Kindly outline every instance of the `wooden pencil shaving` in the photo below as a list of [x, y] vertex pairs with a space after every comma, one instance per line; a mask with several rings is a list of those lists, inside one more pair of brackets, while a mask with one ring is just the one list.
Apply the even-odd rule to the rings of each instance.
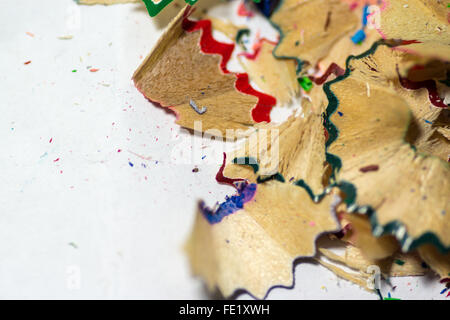
[[[276, 181], [269, 181], [257, 186], [253, 199], [243, 204], [243, 208], [226, 216], [219, 222], [211, 223], [203, 212], [198, 212], [192, 234], [186, 246], [194, 274], [202, 276], [210, 289], [217, 287], [223, 295], [228, 297], [238, 289], [245, 289], [257, 298], [263, 298], [271, 287], [276, 285], [291, 286], [293, 282], [293, 261], [299, 257], [309, 257], [315, 255], [315, 240], [321, 233], [339, 230], [339, 225], [330, 210], [331, 202], [331, 197], [327, 196], [318, 203], [313, 202], [308, 194], [303, 188]], [[216, 216], [222, 212], [215, 212]]]
[[[233, 178], [244, 178], [254, 182], [258, 175], [261, 178], [279, 174], [287, 181], [294, 183], [301, 181], [309, 186], [314, 194], [320, 194], [324, 191], [323, 178], [326, 172], [325, 161], [325, 156], [322, 151], [325, 146], [325, 138], [322, 123], [322, 116], [310, 113], [304, 117], [292, 117], [282, 124], [265, 130], [260, 128], [257, 133], [252, 134], [246, 142], [243, 148], [231, 153], [228, 157], [231, 161], [225, 168], [224, 175]], [[246, 165], [249, 161], [258, 167], [257, 172]]]
[[[431, 270], [442, 278], [448, 277], [450, 270], [450, 165], [449, 56], [448, 10], [442, 1], [405, 0], [376, 2], [329, 0], [284, 0], [269, 18], [279, 31], [279, 41], [275, 43], [258, 36], [251, 53], [241, 41], [238, 59], [246, 74], [233, 74], [226, 68], [235, 46], [218, 42], [212, 36], [213, 28], [236, 42], [247, 26], [238, 26], [229, 21], [204, 15], [205, 20], [190, 20], [191, 7], [184, 8], [172, 22], [155, 47], [135, 73], [133, 79], [137, 88], [150, 100], [177, 113], [176, 122], [182, 127], [228, 138], [245, 137], [240, 149], [227, 153], [216, 179], [237, 188], [237, 193], [211, 209], [200, 203], [186, 248], [193, 273], [203, 278], [210, 290], [218, 289], [227, 298], [242, 288], [257, 298], [264, 298], [273, 286], [293, 286], [293, 261], [300, 257], [310, 257], [339, 276], [372, 292], [370, 266], [377, 266], [385, 277], [420, 276]], [[302, 109], [282, 123], [271, 123], [270, 112], [277, 102], [280, 107], [300, 100]], [[344, 249], [343, 254], [316, 242], [317, 236], [325, 233]], [[250, 86], [251, 80], [263, 93]], [[381, 25], [371, 20], [380, 18]]]
[[[358, 209], [354, 202], [352, 209], [372, 213], [372, 223], [377, 225], [375, 233], [380, 235], [390, 229], [402, 243], [403, 250], [407, 250], [421, 243], [428, 233], [432, 233], [437, 237], [436, 242], [442, 249], [450, 246], [450, 237], [447, 231], [450, 226], [450, 222], [443, 212], [448, 212], [450, 205], [448, 198], [450, 191], [450, 168], [447, 162], [432, 156], [419, 153], [413, 149], [404, 139], [411, 120], [411, 109], [406, 100], [386, 83], [396, 71], [379, 64], [372, 54], [360, 59], [355, 59], [349, 62], [349, 70], [353, 70], [346, 78], [331, 84], [330, 89], [338, 101], [329, 104], [329, 121], [340, 131], [327, 151], [340, 159], [341, 167], [337, 176], [339, 181], [350, 181], [357, 191], [357, 203], [372, 208], [362, 207]], [[371, 86], [371, 97], [363, 94], [368, 81]]]
[[[373, 86], [380, 85], [392, 88], [408, 105], [412, 114], [412, 118], [407, 133], [406, 140], [412, 145], [421, 153], [433, 155], [438, 157], [445, 161], [448, 159], [450, 148], [450, 141], [443, 133], [450, 123], [450, 114], [448, 109], [435, 107], [430, 97], [430, 89], [426, 87], [414, 90], [409, 89], [403, 85], [401, 80], [402, 76], [398, 72], [397, 67], [405, 61], [408, 61], [411, 55], [406, 53], [394, 50], [385, 45], [379, 45], [373, 54], [361, 59], [356, 59], [352, 61], [350, 67], [356, 70], [352, 74], [365, 79], [367, 85]], [[436, 85], [438, 79], [428, 78], [426, 81]], [[405, 78], [403, 81], [414, 83], [418, 82]], [[435, 75], [435, 73], [428, 75], [431, 76]]]

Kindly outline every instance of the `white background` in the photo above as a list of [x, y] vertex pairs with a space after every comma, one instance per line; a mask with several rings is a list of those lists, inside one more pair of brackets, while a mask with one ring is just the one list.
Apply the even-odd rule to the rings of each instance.
[[[1, 0], [0, 5], [0, 238], [0, 298], [52, 298], [73, 299], [86, 298], [193, 299], [210, 298], [200, 279], [192, 277], [182, 247], [191, 229], [197, 200], [205, 199], [210, 206], [234, 191], [228, 187], [218, 185], [214, 180], [219, 164], [212, 160], [222, 146], [195, 139], [204, 146], [191, 164], [177, 164], [179, 146], [184, 146], [184, 152], [191, 150], [191, 137], [174, 124], [174, 116], [152, 105], [134, 88], [131, 78], [134, 71], [149, 52], [161, 33], [161, 19], [151, 19], [143, 7], [136, 4], [109, 6], [78, 6], [71, 0]], [[268, 298], [311, 299], [327, 299], [348, 298], [377, 299], [377, 296], [343, 280], [320, 266], [304, 263], [296, 267], [296, 286], [292, 289], [273, 289]], [[443, 287], [433, 278], [405, 278], [392, 281], [397, 287], [392, 296], [404, 299], [419, 298], [445, 298], [438, 293]], [[235, 3], [219, 10], [235, 12]], [[72, 40], [57, 39], [72, 34]], [[100, 69], [95, 73], [89, 72], [88, 67]], [[200, 169], [198, 173], [191, 172], [196, 164]], [[391, 289], [383, 288], [384, 296]]]

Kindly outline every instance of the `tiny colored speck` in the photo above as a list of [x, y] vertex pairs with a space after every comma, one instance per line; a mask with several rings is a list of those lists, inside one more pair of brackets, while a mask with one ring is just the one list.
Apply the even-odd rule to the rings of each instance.
[[343, 115], [343, 113], [339, 111], [338, 110], [338, 115], [342, 117]]
[[424, 119], [424, 121], [428, 124], [432, 124], [432, 122], [428, 120]]
[[378, 171], [379, 170], [379, 166], [377, 165], [370, 165], [363, 167], [358, 170], [364, 173], [375, 171]]
[[132, 167], [135, 165], [131, 162], [129, 162], [129, 166]]
[[72, 69], [72, 73], [76, 73], [77, 71], [75, 68], [73, 71]]
[[53, 160], [53, 162], [57, 162], [61, 159], [60, 158], [56, 158], [58, 159]]
[[406, 263], [402, 260], [398, 259], [397, 258], [394, 262], [399, 265], [401, 266], [405, 264]]
[[298, 82], [301, 86], [306, 92], [310, 91], [313, 85], [312, 81], [307, 77], [301, 77], [303, 78], [298, 78]]
[[78, 247], [74, 242], [70, 242], [69, 244], [68, 242], [68, 245], [73, 247], [73, 248], [77, 249]]
[[27, 65], [31, 63], [31, 61], [28, 61], [24, 62], [24, 65]]
[[95, 73], [93, 72], [98, 72], [99, 70], [100, 69], [92, 68], [88, 71]]

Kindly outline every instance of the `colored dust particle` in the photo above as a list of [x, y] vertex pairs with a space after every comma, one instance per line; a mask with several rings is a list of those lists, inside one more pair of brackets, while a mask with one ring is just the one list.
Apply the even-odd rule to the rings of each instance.
[[[331, 9], [312, 6], [316, 1], [285, 0], [279, 3], [296, 4], [313, 19], [321, 13], [320, 32], [326, 31], [318, 54], [326, 55], [302, 60], [313, 43], [314, 27], [299, 20], [289, 4], [284, 17], [278, 17], [278, 21], [288, 20], [295, 31], [288, 43], [289, 34], [279, 34], [280, 43], [265, 56], [253, 47], [254, 54], [248, 51], [238, 53], [256, 65], [260, 63], [262, 72], [235, 75], [226, 68], [235, 45], [219, 43], [213, 37], [214, 20], [189, 21], [190, 7], [180, 12], [160, 40], [160, 44], [134, 76], [136, 87], [152, 102], [178, 111], [177, 123], [187, 128], [198, 119], [225, 132], [237, 123], [260, 134], [264, 126], [255, 126], [264, 117], [242, 118], [255, 110], [256, 98], [248, 101], [234, 91], [250, 94], [249, 80], [270, 83], [276, 69], [278, 84], [291, 79], [295, 93], [302, 91], [306, 99], [302, 116], [294, 115], [282, 124], [272, 123], [280, 138], [256, 153], [270, 159], [255, 160], [254, 150], [246, 146], [244, 154], [226, 153], [216, 177], [217, 182], [233, 186], [237, 192], [209, 208], [201, 200], [189, 245], [189, 257], [194, 273], [203, 277], [209, 288], [218, 288], [225, 298], [242, 288], [262, 300], [273, 285], [286, 286], [293, 284], [292, 262], [304, 256], [314, 256], [319, 263], [343, 278], [369, 290], [367, 266], [373, 261], [382, 261], [387, 263], [380, 267], [384, 281], [393, 288], [390, 277], [417, 276], [435, 272], [442, 278], [448, 271], [430, 249], [440, 249], [439, 254], [448, 250], [450, 241], [445, 230], [449, 180], [447, 163], [438, 162], [440, 148], [445, 149], [448, 125], [441, 108], [434, 108], [428, 100], [443, 104], [435, 92], [442, 87], [438, 81], [426, 82], [433, 69], [408, 80], [400, 77], [410, 70], [402, 59], [414, 66], [416, 57], [407, 52], [393, 50], [391, 41], [377, 41], [368, 27], [368, 6], [355, 6], [351, 15], [347, 5], [337, 6]], [[346, 251], [340, 257], [316, 243], [317, 235], [326, 233], [337, 237], [330, 240]], [[280, 55], [279, 69], [266, 66], [277, 58], [272, 51], [284, 46], [296, 52], [297, 62]], [[236, 25], [229, 37], [240, 44], [251, 31]], [[247, 2], [239, 1], [238, 15], [249, 17], [253, 15]], [[310, 251], [304, 251], [305, 241], [289, 236], [292, 232], [312, 239]], [[406, 142], [405, 133], [413, 119], [418, 129]], [[190, 175], [204, 169], [192, 165], [185, 173], [195, 180], [200, 177]], [[273, 170], [267, 164], [275, 152], [280, 164]], [[333, 34], [354, 13], [354, 23]], [[380, 300], [402, 300], [388, 295], [383, 297], [380, 290], [370, 289], [380, 295]], [[325, 229], [320, 213], [326, 220], [332, 213], [333, 223]], [[162, 67], [170, 67], [167, 78], [160, 78]], [[416, 213], [430, 217], [417, 223]], [[424, 113], [416, 111], [424, 105], [430, 106]], [[229, 95], [233, 97], [229, 105], [222, 102]], [[205, 160], [206, 156], [200, 153], [193, 158]], [[437, 156], [421, 155], [436, 150]], [[250, 145], [252, 136], [242, 137]], [[292, 208], [292, 216], [285, 215], [288, 208]], [[352, 269], [345, 273], [338, 265]], [[238, 257], [251, 257], [243, 263]], [[280, 92], [273, 92], [272, 96], [278, 99]], [[178, 77], [184, 72], [193, 77]], [[181, 57], [181, 63], [170, 63]], [[339, 189], [339, 196], [330, 191]], [[226, 110], [223, 115], [216, 110]]]
[[72, 73], [76, 73], [77, 71], [75, 68], [73, 71], [72, 69]]
[[99, 69], [93, 68], [92, 67], [89, 71], [94, 73], [99, 71]]
[[362, 172], [364, 173], [374, 171], [378, 171], [379, 167], [378, 165], [370, 165], [363, 167], [358, 170]]
[[28, 61], [23, 64], [26, 65], [27, 65], [31, 63], [31, 61]]
[[361, 43], [365, 40], [366, 36], [364, 30], [360, 29], [351, 37], [352, 42], [356, 43], [354, 44], [359, 44]]
[[394, 262], [398, 265], [402, 266], [403, 265], [406, 263], [402, 260], [398, 259], [397, 258]]
[[298, 78], [298, 81], [302, 88], [307, 92], [311, 90], [313, 86], [312, 80], [307, 77], [301, 77], [303, 78]]
[[195, 102], [191, 99], [190, 101], [190, 105], [197, 113], [201, 115], [202, 114], [203, 114], [207, 111], [207, 107], [202, 107], [200, 110], [199, 108]]

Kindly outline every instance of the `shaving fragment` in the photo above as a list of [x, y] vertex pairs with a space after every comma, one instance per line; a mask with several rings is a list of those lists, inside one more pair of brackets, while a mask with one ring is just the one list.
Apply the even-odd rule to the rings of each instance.
[[203, 108], [199, 109], [196, 103], [191, 99], [190, 98], [190, 103], [189, 103], [192, 108], [199, 114], [203, 114], [207, 111], [207, 107], [201, 107]]
[[277, 44], [263, 38], [254, 45], [254, 54], [243, 53], [238, 57], [240, 63], [253, 81], [265, 92], [275, 97], [281, 105], [285, 105], [298, 95], [299, 91], [299, 86], [296, 79], [296, 66], [294, 61], [290, 60], [285, 60], [275, 59], [272, 53]]
[[[394, 90], [397, 95], [406, 101], [412, 114], [412, 119], [405, 138], [407, 142], [414, 146], [418, 152], [437, 156], [446, 162], [450, 149], [450, 139], [445, 136], [445, 128], [450, 127], [450, 114], [446, 105], [442, 105], [442, 101], [437, 92], [432, 90], [436, 85], [435, 79], [425, 79], [418, 82], [414, 82], [402, 76], [399, 72], [398, 67], [411, 59], [411, 55], [407, 53], [399, 51], [386, 45], [379, 45], [374, 53], [365, 58], [352, 60], [352, 65], [355, 69], [354, 73], [363, 78], [368, 78], [365, 82], [367, 87], [381, 84]], [[428, 74], [433, 77], [435, 73], [422, 72], [422, 76]], [[425, 71], [428, 68], [421, 69]], [[372, 96], [367, 95], [369, 99]], [[430, 122], [434, 124], [431, 127]]]
[[369, 278], [368, 276], [362, 276], [358, 274], [348, 272], [344, 270], [344, 269], [333, 264], [322, 260], [321, 259], [317, 259], [317, 260], [320, 264], [328, 269], [334, 273], [339, 277], [343, 279], [351, 282], [363, 288], [368, 291], [374, 291], [367, 286]]

